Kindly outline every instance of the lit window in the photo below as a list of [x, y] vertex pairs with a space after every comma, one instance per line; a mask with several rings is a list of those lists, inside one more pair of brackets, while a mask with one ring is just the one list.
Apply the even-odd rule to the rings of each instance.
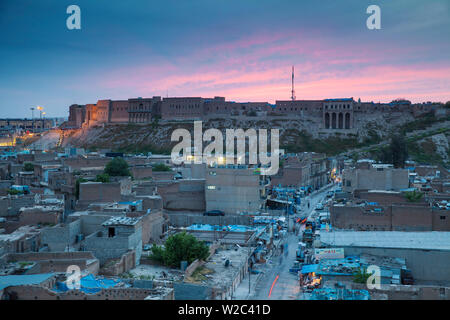
[[206, 187], [208, 188], [206, 189], [211, 190], [215, 190], [216, 188], [216, 186], [210, 185]]

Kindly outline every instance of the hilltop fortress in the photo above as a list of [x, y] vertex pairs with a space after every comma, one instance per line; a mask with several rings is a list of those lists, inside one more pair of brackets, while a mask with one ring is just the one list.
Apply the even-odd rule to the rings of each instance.
[[445, 116], [449, 112], [442, 104], [427, 102], [429, 103], [414, 104], [406, 100], [395, 100], [389, 103], [377, 103], [356, 101], [352, 98], [313, 100], [280, 100], [274, 105], [267, 102], [238, 102], [228, 101], [223, 97], [206, 98], [196, 97], [174, 97], [162, 98], [158, 96], [150, 98], [133, 98], [126, 100], [100, 100], [95, 104], [80, 105], [76, 104], [70, 106], [68, 123], [64, 124], [66, 128], [81, 128], [104, 124], [118, 124], [122, 123], [145, 124], [150, 123], [157, 119], [167, 122], [178, 121], [225, 119], [231, 119], [235, 117], [252, 121], [265, 120], [297, 120], [304, 124], [304, 129], [308, 131], [319, 131], [330, 134], [357, 134], [363, 126], [370, 122], [376, 123], [382, 126], [386, 123], [402, 123], [413, 120], [420, 116], [431, 112], [437, 116]]

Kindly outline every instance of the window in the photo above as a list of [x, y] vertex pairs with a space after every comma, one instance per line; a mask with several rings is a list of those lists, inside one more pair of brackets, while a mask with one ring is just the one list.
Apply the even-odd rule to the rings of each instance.
[[115, 228], [111, 227], [109, 228], [108, 229], [108, 237], [114, 237], [115, 235]]
[[445, 220], [446, 218], [446, 216], [440, 216], [440, 220]]
[[206, 187], [208, 188], [206, 189], [211, 190], [215, 190], [216, 188], [216, 186], [210, 185]]
[[209, 171], [209, 175], [216, 176], [217, 173], [214, 171]]

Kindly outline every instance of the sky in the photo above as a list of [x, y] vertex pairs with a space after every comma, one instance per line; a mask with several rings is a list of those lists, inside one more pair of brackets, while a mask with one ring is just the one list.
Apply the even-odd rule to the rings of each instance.
[[[206, 97], [223, 96], [232, 101], [264, 101], [289, 100], [291, 93], [291, 66], [295, 65], [295, 88], [297, 100], [351, 97], [365, 101], [388, 102], [397, 98], [405, 98], [414, 102], [436, 101], [447, 102], [450, 98], [450, 0], [320, 0], [139, 0], [119, 1], [97, 0], [0, 0], [0, 117], [31, 117], [30, 107], [42, 106], [48, 117], [67, 117], [70, 104], [96, 103], [98, 99], [122, 99], [158, 96], [197, 96]], [[74, 4], [81, 8], [81, 30], [70, 30], [66, 27], [67, 7]], [[377, 4], [381, 10], [381, 30], [369, 30], [366, 25], [368, 5]]]

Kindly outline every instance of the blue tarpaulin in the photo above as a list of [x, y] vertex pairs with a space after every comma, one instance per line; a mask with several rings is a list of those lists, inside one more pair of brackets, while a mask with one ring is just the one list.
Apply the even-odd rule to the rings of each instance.
[[[105, 278], [96, 278], [91, 274], [80, 279], [80, 290], [88, 294], [93, 294], [98, 292], [105, 288], [111, 288], [118, 284], [120, 280], [109, 279]], [[65, 282], [57, 282], [54, 289], [57, 291], [62, 292], [68, 291], [69, 289]]]
[[309, 273], [316, 272], [318, 268], [318, 264], [312, 264], [310, 265], [303, 265], [301, 271], [302, 275], [303, 274]]

